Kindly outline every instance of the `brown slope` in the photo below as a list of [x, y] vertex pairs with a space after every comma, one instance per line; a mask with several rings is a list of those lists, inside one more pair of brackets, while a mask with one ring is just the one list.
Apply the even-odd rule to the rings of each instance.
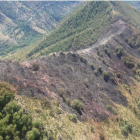
[[[96, 120], [103, 120], [109, 117], [113, 116], [117, 114], [117, 108], [113, 105], [120, 104], [126, 107], [128, 103], [126, 97], [119, 90], [119, 86], [123, 84], [127, 85], [134, 84], [132, 78], [134, 78], [136, 74], [134, 68], [138, 69], [137, 65], [139, 61], [140, 57], [137, 47], [130, 45], [128, 40], [132, 36], [139, 36], [139, 32], [133, 27], [128, 24], [122, 19], [117, 19], [110, 27], [106, 29], [105, 33], [99, 38], [98, 43], [93, 45], [91, 48], [82, 50], [75, 53], [64, 53], [54, 54], [34, 60], [22, 63], [7, 61], [1, 61], [0, 65], [1, 69], [1, 76], [0, 80], [8, 82], [16, 86], [18, 91], [20, 95], [25, 95], [31, 97], [35, 97], [39, 99], [44, 98], [56, 98], [59, 102], [62, 107], [65, 111], [76, 113], [83, 116], [90, 117]], [[78, 112], [71, 107], [66, 104], [68, 98], [71, 102], [75, 99], [81, 100], [84, 104], [84, 109]], [[116, 46], [123, 46], [123, 53], [122, 57], [117, 57]], [[32, 66], [35, 62], [38, 64], [40, 68], [38, 71], [34, 71]], [[108, 105], [112, 105], [114, 109], [113, 113], [107, 110]], [[135, 66], [131, 67], [128, 62], [126, 63], [125, 61], [131, 61]], [[109, 75], [109, 78], [106, 79], [104, 76], [106, 71]]]
[[[58, 55], [54, 55], [48, 58], [44, 57], [36, 61], [41, 68], [37, 71], [33, 71], [32, 66], [33, 61], [27, 62], [20, 64], [17, 62], [5, 62], [1, 61], [1, 66], [3, 69], [1, 72], [1, 81], [5, 81], [10, 83], [16, 86], [19, 94], [38, 98], [39, 99], [43, 97], [52, 98], [57, 98], [61, 105], [64, 110], [67, 111], [76, 113], [77, 112], [66, 104], [65, 100], [69, 98], [72, 102], [75, 98], [83, 102], [85, 106], [83, 111], [78, 114], [84, 116], [93, 118], [97, 120], [103, 120], [108, 117], [114, 115], [106, 110], [106, 106], [110, 104], [113, 106], [112, 101], [118, 104], [123, 104], [121, 105], [127, 106], [127, 100], [117, 88], [116, 82], [112, 83], [113, 82], [106, 82], [103, 78], [99, 72], [98, 78], [94, 73], [94, 71], [88, 63], [84, 62], [81, 56], [72, 53], [64, 54], [63, 53]], [[60, 95], [63, 94], [63, 98], [62, 95]]]

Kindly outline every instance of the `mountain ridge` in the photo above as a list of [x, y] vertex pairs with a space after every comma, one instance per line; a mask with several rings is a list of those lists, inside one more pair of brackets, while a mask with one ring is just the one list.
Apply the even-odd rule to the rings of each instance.
[[[59, 52], [52, 51], [49, 55], [40, 56], [35, 58], [22, 62], [11, 60], [0, 60], [0, 82], [7, 82], [13, 86], [17, 94], [14, 99], [22, 108], [25, 112], [30, 114], [33, 119], [37, 119], [44, 125], [38, 130], [41, 136], [45, 139], [89, 140], [109, 140], [114, 139], [119, 140], [126, 139], [130, 140], [134, 139], [139, 140], [140, 138], [140, 68], [140, 31], [138, 27], [140, 15], [138, 11], [131, 7], [129, 10], [124, 8], [129, 7], [128, 5], [122, 2], [89, 2], [83, 6], [85, 15], [82, 16], [89, 21], [91, 18], [91, 23], [87, 23], [86, 28], [83, 24], [83, 28], [79, 28], [80, 33], [86, 30], [89, 35], [86, 39], [91, 36], [90, 31], [92, 28], [96, 29], [96, 33], [100, 31], [98, 26], [93, 26], [92, 21], [94, 18], [101, 22], [101, 17], [107, 18], [108, 21], [102, 21], [100, 25], [108, 25], [101, 29], [100, 36], [92, 34], [94, 39], [97, 37], [97, 41], [87, 47], [78, 48], [74, 50], [70, 50], [66, 52], [62, 52], [63, 50]], [[53, 32], [59, 33], [55, 35], [65, 34], [63, 36], [59, 36], [60, 42], [66, 34], [75, 33], [75, 31], [68, 32], [61, 30], [58, 32], [59, 27]], [[65, 31], [70, 30], [74, 27], [78, 29], [80, 21], [75, 20], [78, 26], [77, 28], [74, 19], [69, 25], [75, 25]], [[87, 16], [89, 12], [94, 12], [92, 16]], [[112, 18], [107, 14], [112, 13]], [[103, 9], [107, 9], [106, 13], [104, 13]], [[109, 7], [113, 5], [113, 10]], [[71, 15], [78, 17], [81, 15]], [[54, 41], [59, 41], [56, 37]], [[101, 8], [102, 4], [106, 7]], [[97, 8], [90, 7], [94, 5]], [[63, 20], [60, 26], [63, 26]], [[132, 16], [136, 15], [136, 17], [131, 18]], [[64, 21], [68, 21], [69, 17]], [[118, 10], [124, 14], [119, 13]], [[97, 11], [97, 14], [93, 15]], [[68, 22], [64, 24], [65, 26]]]
[[[85, 3], [80, 7], [76, 10], [77, 14], [73, 13], [61, 22], [60, 25], [45, 38], [36, 45], [32, 46], [28, 52], [23, 55], [24, 59], [30, 59], [30, 57], [35, 57], [46, 54], [46, 55], [52, 52], [67, 51], [76, 51], [76, 50], [89, 47], [97, 41], [99, 37], [103, 34], [108, 26], [119, 18], [132, 25], [139, 28], [139, 21], [140, 17], [137, 10], [128, 4], [123, 3], [119, 2], [106, 2], [104, 6], [102, 6], [103, 4], [102, 2], [98, 3], [97, 7], [101, 7], [98, 10], [94, 9], [95, 10], [91, 9], [95, 6], [96, 8], [96, 2], [91, 2], [91, 4], [89, 5]], [[77, 27], [74, 27], [81, 20], [87, 21], [85, 19], [91, 16], [87, 11], [90, 10], [94, 13], [92, 13], [91, 21], [90, 20], [85, 24], [83, 23]], [[83, 12], [85, 10], [82, 10], [85, 6], [86, 7], [85, 9], [86, 14], [82, 17], [80, 12], [82, 11]], [[68, 26], [68, 21], [73, 25], [71, 25], [72, 27], [67, 27]], [[76, 19], [80, 19], [77, 23]], [[119, 14], [118, 10], [119, 11], [121, 12]], [[65, 27], [66, 27], [68, 28], [66, 30]], [[95, 18], [93, 21], [93, 17]], [[14, 56], [18, 56], [18, 52], [17, 55]], [[81, 16], [78, 18], [76, 17]], [[103, 9], [102, 10], [102, 11], [99, 10]], [[62, 32], [65, 31], [65, 33]], [[130, 22], [133, 21], [135, 22]]]

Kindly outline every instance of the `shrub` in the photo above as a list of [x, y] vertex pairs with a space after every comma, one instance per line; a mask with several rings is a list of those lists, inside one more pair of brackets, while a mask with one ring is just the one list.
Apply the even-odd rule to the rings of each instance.
[[97, 55], [100, 56], [100, 53], [98, 49], [97, 51]]
[[99, 65], [98, 70], [101, 74], [102, 72], [102, 67], [100, 66]]
[[125, 84], [123, 84], [123, 86], [130, 94], [131, 92], [131, 90], [129, 86]]
[[10, 89], [10, 85], [9, 85], [6, 83], [0, 83], [0, 110], [1, 112], [6, 105], [8, 103], [14, 98], [15, 92], [11, 90]]
[[0, 133], [1, 139], [12, 139], [17, 140], [21, 139], [34, 140], [40, 140], [41, 136], [42, 138], [43, 131], [36, 128], [33, 127], [37, 127], [39, 128], [38, 122], [33, 123], [32, 119], [30, 115], [26, 114], [25, 113], [17, 103], [13, 100], [14, 98], [14, 91], [12, 91], [10, 87], [9, 88], [7, 84], [0, 84], [0, 99], [1, 107], [2, 111], [0, 111]]
[[90, 64], [91, 69], [94, 70], [95, 68], [93, 64]]
[[106, 81], [107, 83], [110, 78], [110, 74], [108, 72], [104, 72], [103, 75], [105, 81]]
[[94, 128], [95, 127], [91, 126], [91, 132], [94, 132]]
[[137, 70], [136, 73], [139, 77], [140, 75], [140, 70]]
[[84, 57], [80, 56], [80, 61], [83, 63], [87, 64], [87, 61]]
[[121, 131], [124, 136], [128, 137], [129, 133], [132, 133], [132, 125], [128, 124], [126, 124], [121, 127]]
[[104, 48], [105, 53], [110, 57], [110, 52], [108, 48]]
[[66, 93], [66, 90], [63, 88], [59, 89], [58, 88], [58, 93], [61, 98], [65, 98], [64, 97]]
[[138, 48], [138, 52], [140, 53], [140, 48]]
[[137, 66], [140, 70], [140, 63], [138, 63]]
[[106, 65], [107, 65], [104, 59], [101, 61]]
[[124, 136], [128, 137], [128, 132], [126, 127], [125, 126], [121, 128], [121, 131]]
[[34, 120], [33, 123], [33, 127], [38, 128], [36, 129], [41, 129], [42, 127], [42, 123], [38, 120]]
[[109, 111], [115, 115], [117, 115], [117, 113], [114, 108], [110, 105], [107, 105], [106, 107], [108, 111]]
[[116, 74], [117, 78], [121, 79], [121, 77], [122, 77], [120, 73], [118, 73]]
[[71, 102], [69, 98], [66, 98], [66, 103], [69, 107], [71, 104]]
[[124, 63], [129, 69], [135, 68], [133, 67], [135, 66], [134, 63], [129, 60], [125, 60]]
[[140, 82], [140, 77], [137, 75], [135, 75], [135, 79], [139, 82]]
[[38, 71], [39, 69], [39, 65], [37, 63], [33, 63], [32, 67], [34, 71]]
[[125, 54], [124, 53], [123, 47], [119, 46], [117, 46], [116, 49], [116, 53], [118, 57], [119, 58], [123, 57], [121, 56]]
[[54, 118], [55, 116], [54, 112], [51, 110], [50, 109], [49, 115]]
[[28, 132], [26, 136], [27, 140], [39, 140], [40, 138], [40, 133], [38, 129], [37, 128], [33, 128], [32, 130]]
[[139, 100], [138, 105], [139, 111], [140, 109], [140, 102]]
[[98, 134], [100, 135], [100, 140], [105, 140], [104, 134], [102, 133]]
[[121, 131], [124, 136], [128, 137], [129, 133], [132, 133], [133, 129], [132, 125], [125, 121], [121, 120], [119, 122], [119, 126], [121, 126]]
[[70, 120], [75, 123], [77, 123], [77, 115], [75, 114], [69, 114], [69, 120]]
[[82, 109], [83, 111], [84, 104], [80, 101], [76, 99], [75, 98], [72, 102], [72, 107], [78, 111], [80, 114]]
[[89, 80], [87, 79], [84, 80], [84, 85], [87, 87], [85, 88], [89, 88], [89, 84], [88, 86]]
[[96, 69], [94, 73], [97, 77], [98, 75], [98, 71]]
[[57, 115], [58, 114], [61, 114], [61, 110], [57, 105], [56, 110]]

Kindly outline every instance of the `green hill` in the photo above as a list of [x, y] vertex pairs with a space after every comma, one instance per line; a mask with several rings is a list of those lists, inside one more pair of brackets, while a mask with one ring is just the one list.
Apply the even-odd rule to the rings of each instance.
[[35, 57], [41, 55], [48, 54], [52, 52], [76, 50], [85, 48], [89, 47], [96, 42], [98, 38], [111, 23], [116, 20], [119, 16], [126, 20], [135, 26], [140, 26], [139, 22], [140, 18], [139, 13], [138, 11], [128, 4], [124, 2], [88, 2], [84, 4], [81, 7], [76, 10], [69, 16], [64, 19], [57, 28], [53, 31], [42, 41], [38, 44], [27, 54], [26, 58], [33, 56]]
[[83, 4], [80, 8], [79, 8], [75, 11], [69, 16], [61, 22], [59, 26], [53, 31], [40, 43], [26, 56], [29, 57], [37, 53], [44, 54], [48, 54], [52, 52], [62, 51], [75, 50], [88, 47], [89, 46], [90, 46], [97, 41], [98, 38], [101, 34], [105, 28], [111, 21], [111, 8], [108, 2], [91, 2]]
[[72, 11], [75, 7], [79, 6], [80, 2], [47, 2], [43, 1], [29, 2], [19, 2], [11, 1], [5, 2], [7, 1], [1, 1], [0, 4], [0, 36], [1, 34], [0, 43], [0, 55], [3, 55], [15, 50], [23, 48], [28, 45], [40, 39], [45, 35], [49, 33], [52, 29], [54, 29], [62, 18], [63, 18]]

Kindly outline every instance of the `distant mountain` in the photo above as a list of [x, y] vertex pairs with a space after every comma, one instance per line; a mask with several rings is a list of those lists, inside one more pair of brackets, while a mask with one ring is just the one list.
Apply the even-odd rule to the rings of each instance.
[[138, 1], [128, 1], [129, 5], [130, 4], [139, 10], [140, 10], [140, 2]]
[[[40, 38], [45, 34], [49, 33], [51, 30], [55, 28], [58, 23], [63, 17], [69, 13], [76, 7], [81, 3], [79, 2], [50, 2], [45, 1], [27, 2], [21, 1], [13, 2], [11, 1], [7, 2], [1, 1], [0, 4], [0, 36], [1, 34], [0, 43], [0, 53], [1, 55], [6, 53], [12, 50], [14, 50], [14, 48], [21, 48], [29, 44], [30, 43], [35, 41]], [[9, 49], [12, 45], [13, 47]], [[7, 49], [9, 50], [4, 50]]]
[[42, 41], [37, 45], [27, 54], [27, 58], [33, 56], [35, 57], [40, 55], [47, 54], [51, 53], [52, 52], [76, 50], [80, 49], [87, 48], [93, 45], [103, 33], [110, 24], [119, 18], [121, 18], [125, 20], [130, 24], [136, 26], [136, 27], [140, 26], [140, 19], [139, 12], [127, 3], [123, 3], [107, 2], [106, 3], [102, 2], [89, 2], [91, 3], [86, 3], [84, 4], [73, 12], [63, 20], [57, 28], [53, 31]]

